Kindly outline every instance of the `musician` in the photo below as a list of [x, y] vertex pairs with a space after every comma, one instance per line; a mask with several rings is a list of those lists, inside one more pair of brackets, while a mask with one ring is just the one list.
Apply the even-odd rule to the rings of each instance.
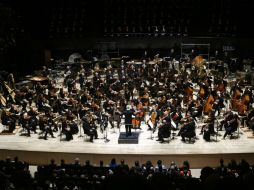
[[231, 137], [232, 139], [232, 133], [236, 131], [238, 127], [238, 116], [237, 114], [233, 114], [232, 118], [227, 120], [227, 121], [224, 126], [225, 128], [225, 133], [223, 137], [223, 139], [225, 139], [227, 135], [231, 135], [230, 139]]
[[164, 138], [168, 138], [170, 136], [171, 132], [171, 121], [169, 120], [164, 119], [163, 121], [162, 119], [162, 122], [158, 124], [158, 137], [157, 141], [160, 141], [162, 143], [164, 142]]
[[12, 133], [15, 128], [16, 124], [16, 120], [15, 117], [11, 117], [12, 112], [11, 114], [11, 112], [7, 112], [4, 108], [1, 115], [1, 120], [2, 124], [9, 127], [9, 132]]
[[123, 111], [123, 115], [125, 116], [125, 122], [126, 136], [131, 136], [132, 120], [133, 114], [134, 116], [135, 111], [136, 110], [132, 109], [131, 105], [127, 105], [126, 108], [127, 109]]
[[252, 130], [254, 134], [254, 109], [252, 109], [247, 116], [247, 118], [246, 123], [249, 128], [252, 129]]
[[36, 131], [36, 127], [38, 123], [37, 114], [38, 116], [38, 114], [33, 107], [30, 107], [30, 109], [27, 113], [29, 118], [29, 124], [31, 128], [34, 132], [34, 133], [38, 133]]
[[61, 133], [65, 135], [66, 137], [66, 141], [69, 141], [73, 139], [73, 137], [69, 123], [65, 118], [63, 118], [62, 123], [62, 128]]
[[224, 95], [221, 91], [221, 93], [218, 92], [218, 97], [214, 103], [213, 108], [215, 110], [215, 114], [217, 111], [219, 116], [220, 115], [220, 111], [223, 110], [221, 109], [225, 107], [224, 102]]
[[75, 119], [76, 117], [72, 112], [71, 110], [68, 110], [66, 114], [66, 119], [69, 121], [71, 121]]
[[216, 133], [214, 129], [215, 117], [215, 112], [211, 112], [209, 113], [209, 117], [205, 122], [208, 124], [203, 125], [201, 128], [200, 136], [201, 135], [204, 133], [203, 137], [206, 141], [210, 141], [210, 136], [215, 134]]
[[227, 128], [228, 122], [228, 121], [232, 120], [234, 117], [234, 116], [233, 112], [229, 109], [228, 111], [223, 114], [224, 120], [221, 121], [219, 127], [219, 131], [222, 131], [222, 128], [226, 126]]
[[114, 122], [115, 122], [118, 124], [116, 125], [118, 129], [120, 128], [121, 118], [122, 113], [121, 110], [120, 106], [114, 105], [113, 109], [113, 113], [112, 114], [110, 118], [109, 116], [109, 121], [112, 126], [113, 129], [114, 127]]
[[84, 74], [82, 73], [79, 74], [79, 79], [80, 89], [83, 90], [85, 79]]
[[187, 119], [186, 123], [182, 126], [178, 134], [178, 136], [181, 136], [182, 137], [182, 141], [185, 142], [185, 140], [186, 142], [185, 137], [189, 138], [189, 142], [191, 138], [196, 136], [195, 129], [195, 123], [193, 118], [192, 117], [188, 117], [185, 119]]
[[190, 110], [192, 112], [190, 113], [194, 120], [197, 121], [196, 117], [201, 117], [203, 109], [203, 107], [201, 103], [199, 102], [201, 101], [197, 101], [195, 106]]
[[82, 118], [83, 124], [82, 128], [83, 127], [84, 134], [88, 135], [89, 137], [90, 135], [90, 142], [93, 142], [94, 137], [96, 140], [98, 137], [98, 136], [97, 132], [96, 127], [93, 122], [93, 119], [91, 118], [91, 114], [89, 113], [90, 114], [86, 114], [88, 115]]
[[20, 121], [20, 125], [21, 123], [22, 128], [27, 130], [27, 137], [30, 137], [30, 124], [29, 120], [30, 118], [27, 113], [28, 112], [24, 112], [21, 116]]
[[179, 124], [181, 120], [183, 117], [181, 111], [181, 107], [177, 107], [179, 108], [172, 110], [171, 117], [175, 124], [176, 124], [176, 128], [178, 129]]
[[57, 129], [52, 117], [45, 116], [44, 120], [45, 118], [44, 126], [41, 128], [44, 128], [45, 136], [44, 134], [44, 139], [47, 140], [47, 135], [50, 134], [52, 138], [55, 138], [55, 136], [54, 136], [52, 128], [55, 127], [53, 128]]

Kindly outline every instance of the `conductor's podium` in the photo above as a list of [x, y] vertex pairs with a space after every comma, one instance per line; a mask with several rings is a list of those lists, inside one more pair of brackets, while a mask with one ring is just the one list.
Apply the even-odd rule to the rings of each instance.
[[140, 132], [131, 132], [133, 133], [129, 136], [126, 136], [126, 132], [120, 132], [120, 134], [118, 140], [118, 144], [138, 144], [139, 138], [139, 136]]

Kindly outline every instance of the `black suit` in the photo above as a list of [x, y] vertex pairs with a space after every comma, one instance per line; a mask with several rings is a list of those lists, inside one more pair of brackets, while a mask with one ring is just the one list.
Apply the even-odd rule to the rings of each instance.
[[90, 136], [90, 141], [93, 142], [94, 137], [97, 138], [98, 138], [98, 136], [97, 132], [96, 127], [92, 126], [91, 125], [86, 118], [83, 117], [82, 119], [83, 121], [83, 126], [84, 134], [88, 134], [86, 135]]
[[127, 137], [129, 135], [131, 135], [132, 120], [132, 115], [133, 115], [135, 111], [132, 109], [128, 110], [128, 109], [123, 112], [123, 113], [125, 116], [125, 125], [126, 133]]

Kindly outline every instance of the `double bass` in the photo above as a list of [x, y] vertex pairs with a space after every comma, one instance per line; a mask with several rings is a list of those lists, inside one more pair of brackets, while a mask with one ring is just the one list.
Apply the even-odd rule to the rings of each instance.
[[203, 108], [203, 113], [205, 114], [209, 114], [209, 112], [211, 112], [213, 108], [213, 103], [214, 105], [215, 100], [212, 94], [210, 94]]
[[245, 113], [248, 109], [250, 101], [250, 97], [249, 94], [244, 94], [246, 95], [243, 95], [242, 99], [237, 108], [238, 110], [239, 115], [244, 115]]
[[233, 94], [231, 102], [231, 106], [233, 110], [238, 110], [239, 105], [240, 107], [241, 101], [240, 103], [241, 91], [239, 89], [235, 89], [235, 90]]
[[192, 100], [193, 96], [193, 88], [189, 87], [191, 86], [186, 86], [186, 88], [184, 90], [185, 95], [183, 100], [185, 104], [189, 104], [187, 103]]
[[134, 128], [140, 128], [141, 123], [141, 119], [144, 115], [144, 112], [141, 110], [143, 110], [143, 106], [141, 102], [139, 102], [136, 107], [136, 111], [135, 118], [132, 119], [132, 124]]

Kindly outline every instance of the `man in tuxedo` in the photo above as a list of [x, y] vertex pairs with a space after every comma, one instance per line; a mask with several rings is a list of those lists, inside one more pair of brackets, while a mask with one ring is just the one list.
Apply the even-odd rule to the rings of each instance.
[[131, 108], [131, 105], [127, 105], [126, 108], [127, 109], [123, 111], [123, 115], [125, 116], [125, 122], [126, 136], [130, 136], [131, 135], [132, 121], [132, 117], [135, 112], [135, 110]]

